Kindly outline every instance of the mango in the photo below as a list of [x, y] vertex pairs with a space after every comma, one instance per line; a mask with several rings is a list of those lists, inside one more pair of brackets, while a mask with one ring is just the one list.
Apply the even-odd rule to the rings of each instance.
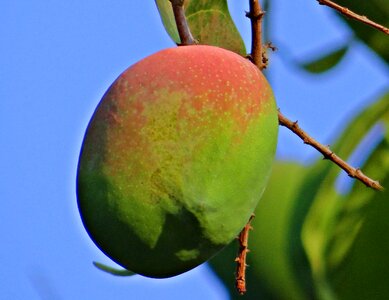
[[165, 49], [138, 62], [121, 74], [109, 88], [98, 105], [87, 128], [80, 155], [77, 178], [77, 190], [78, 206], [84, 226], [94, 243], [109, 257], [124, 268], [148, 277], [163, 278], [177, 275], [189, 270], [208, 260], [236, 237], [253, 212], [264, 190], [274, 159], [278, 130], [277, 109], [272, 90], [264, 76], [249, 60], [227, 50], [211, 46], [196, 45]]

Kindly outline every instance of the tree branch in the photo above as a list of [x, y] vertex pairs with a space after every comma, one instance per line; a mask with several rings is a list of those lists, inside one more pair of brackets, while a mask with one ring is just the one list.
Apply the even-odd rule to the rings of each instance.
[[252, 62], [261, 70], [265, 69], [267, 65], [267, 60], [265, 61], [264, 49], [262, 44], [262, 19], [265, 13], [261, 8], [259, 0], [250, 0], [249, 3], [250, 7], [250, 11], [246, 13], [246, 17], [248, 17], [251, 21], [252, 33], [252, 37], [251, 58]]
[[302, 139], [304, 143], [310, 145], [321, 153], [324, 157], [324, 159], [328, 159], [336, 164], [348, 174], [348, 176], [356, 179], [360, 181], [369, 187], [378, 190], [383, 190], [383, 188], [378, 181], [373, 180], [365, 175], [360, 169], [354, 168], [335, 154], [329, 147], [322, 144], [318, 142], [310, 136], [304, 131], [300, 128], [297, 121], [293, 122], [288, 119], [283, 115], [279, 111], [278, 113], [279, 125], [286, 127], [289, 129]]
[[252, 228], [251, 225], [251, 221], [255, 218], [254, 214], [252, 214], [249, 220], [238, 236], [239, 244], [239, 250], [237, 258], [234, 260], [237, 262], [236, 277], [236, 287], [239, 293], [239, 294], [243, 295], [246, 291], [246, 268], [247, 266], [246, 261], [247, 253], [249, 252], [248, 245], [248, 240], [249, 232]]
[[187, 45], [191, 45], [196, 44], [196, 40], [193, 37], [191, 33], [185, 16], [184, 5], [184, 0], [168, 0], [171, 2], [177, 27], [181, 42], [181, 46]]
[[320, 5], [324, 5], [334, 9], [341, 13], [342, 14], [350, 18], [361, 22], [372, 27], [385, 33], [389, 35], [389, 29], [384, 26], [374, 22], [369, 19], [365, 16], [360, 15], [344, 7], [329, 0], [317, 0]]

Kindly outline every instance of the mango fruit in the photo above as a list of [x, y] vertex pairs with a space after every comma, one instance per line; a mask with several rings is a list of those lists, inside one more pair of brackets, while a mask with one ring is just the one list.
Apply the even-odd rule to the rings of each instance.
[[237, 236], [253, 212], [265, 188], [275, 154], [278, 130], [277, 108], [271, 88], [264, 76], [249, 60], [227, 50], [212, 46], [197, 45], [165, 49], [142, 60], [129, 68], [119, 76], [106, 92], [95, 111], [86, 131], [80, 155], [77, 178], [77, 190], [78, 206], [84, 226], [94, 243], [109, 257], [124, 268], [148, 277], [163, 278], [177, 275], [189, 270], [208, 260]]

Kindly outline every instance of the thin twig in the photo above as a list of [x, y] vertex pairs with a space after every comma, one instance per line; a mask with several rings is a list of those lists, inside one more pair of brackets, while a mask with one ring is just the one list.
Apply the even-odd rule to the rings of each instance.
[[253, 63], [261, 70], [265, 69], [268, 63], [264, 61], [264, 55], [263, 51], [264, 51], [262, 44], [262, 19], [265, 13], [261, 8], [259, 0], [250, 0], [249, 3], [250, 7], [250, 11], [246, 13], [246, 17], [250, 18], [251, 22], [252, 31], [252, 41], [251, 54], [250, 56]]
[[310, 136], [304, 131], [300, 128], [297, 121], [294, 122], [288, 119], [283, 115], [279, 111], [278, 113], [279, 125], [286, 127], [289, 129], [302, 139], [304, 143], [310, 145], [321, 153], [324, 157], [324, 159], [328, 159], [335, 163], [347, 173], [349, 177], [357, 179], [369, 187], [378, 190], [383, 190], [383, 188], [378, 181], [373, 180], [365, 175], [360, 169], [354, 168], [335, 154], [329, 147], [322, 144], [318, 142]]
[[252, 228], [251, 225], [251, 221], [255, 218], [254, 214], [252, 214], [249, 220], [238, 236], [239, 246], [239, 250], [237, 258], [234, 260], [237, 262], [236, 275], [236, 287], [239, 293], [239, 294], [243, 295], [246, 291], [246, 268], [247, 266], [246, 261], [247, 253], [249, 252], [248, 245], [248, 240], [249, 232]]
[[169, 0], [172, 4], [175, 20], [181, 43], [180, 42], [179, 46], [191, 45], [196, 44], [196, 40], [193, 37], [190, 30], [185, 16], [184, 5], [184, 0]]
[[333, 2], [329, 0], [316, 0], [318, 1], [320, 5], [324, 5], [334, 9], [336, 10], [342, 14], [350, 18], [361, 22], [372, 27], [385, 33], [389, 35], [389, 29], [384, 26], [372, 21], [365, 16], [361, 15], [358, 14], [352, 11], [347, 8]]

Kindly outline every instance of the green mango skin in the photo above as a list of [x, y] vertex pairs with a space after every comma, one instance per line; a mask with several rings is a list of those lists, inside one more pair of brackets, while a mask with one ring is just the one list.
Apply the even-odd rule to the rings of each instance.
[[127, 69], [110, 87], [99, 104], [88, 126], [81, 151], [77, 180], [78, 205], [85, 228], [96, 245], [108, 256], [126, 269], [148, 277], [163, 278], [178, 275], [195, 267], [209, 259], [237, 236], [254, 210], [266, 184], [275, 154], [278, 130], [277, 110], [272, 90], [262, 73], [248, 60], [230, 51], [211, 46], [184, 46], [164, 50], [146, 58]]

